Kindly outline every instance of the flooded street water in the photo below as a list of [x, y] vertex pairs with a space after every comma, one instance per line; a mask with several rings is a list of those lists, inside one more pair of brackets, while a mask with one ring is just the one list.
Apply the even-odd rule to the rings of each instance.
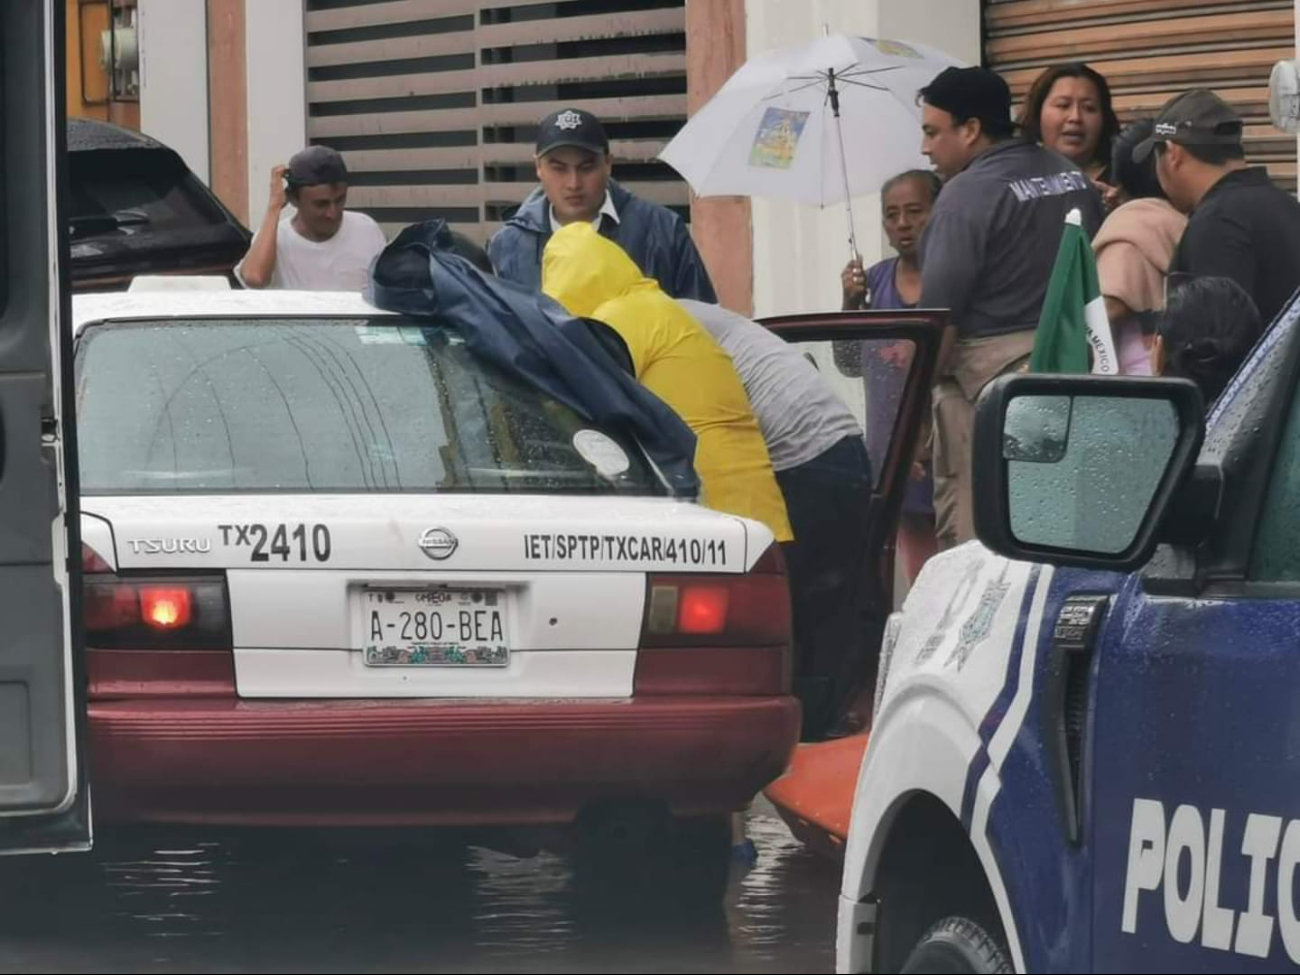
[[838, 870], [800, 847], [765, 803], [751, 814], [749, 829], [761, 852], [757, 867], [734, 875], [726, 900], [712, 912], [674, 907], [669, 898], [632, 912], [577, 896], [568, 860], [550, 853], [524, 859], [460, 844], [383, 847], [363, 836], [353, 841], [270, 832], [134, 831], [101, 837], [93, 856], [12, 860], [1, 864], [5, 894], [0, 919], [0, 972], [831, 972]]

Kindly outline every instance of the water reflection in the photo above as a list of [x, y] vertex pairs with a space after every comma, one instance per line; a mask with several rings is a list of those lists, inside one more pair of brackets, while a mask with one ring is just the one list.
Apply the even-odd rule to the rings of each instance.
[[824, 972], [832, 969], [837, 871], [800, 848], [768, 808], [759, 808], [749, 827], [761, 851], [758, 867], [735, 877], [724, 903], [712, 910], [683, 908], [666, 896], [629, 909], [609, 898], [595, 901], [575, 885], [567, 859], [547, 854], [524, 860], [481, 848], [373, 831], [358, 837], [293, 833], [136, 830], [102, 837], [94, 856], [4, 861], [0, 923], [0, 972], [357, 972]]

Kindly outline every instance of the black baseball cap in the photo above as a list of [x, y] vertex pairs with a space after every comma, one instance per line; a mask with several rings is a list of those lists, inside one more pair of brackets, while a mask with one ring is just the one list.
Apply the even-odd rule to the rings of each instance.
[[1143, 162], [1159, 143], [1172, 142], [1184, 145], [1240, 145], [1242, 141], [1242, 118], [1236, 111], [1212, 91], [1201, 88], [1188, 91], [1170, 100], [1164, 107], [1156, 120], [1152, 134], [1133, 149], [1133, 161]]
[[590, 112], [569, 108], [550, 113], [540, 124], [535, 153], [540, 157], [554, 149], [562, 147], [573, 147], [600, 154], [607, 154], [609, 150], [609, 141], [601, 122]]
[[344, 183], [348, 182], [348, 170], [342, 157], [335, 149], [318, 145], [309, 147], [295, 154], [290, 160], [285, 178], [290, 186], [295, 187]]
[[1011, 135], [1017, 124], [1011, 119], [1011, 94], [1007, 82], [999, 75], [987, 69], [976, 67], [950, 67], [941, 72], [929, 85], [919, 92], [924, 102], [938, 109], [948, 112], [960, 121], [974, 118], [979, 119], [990, 133], [997, 135]]

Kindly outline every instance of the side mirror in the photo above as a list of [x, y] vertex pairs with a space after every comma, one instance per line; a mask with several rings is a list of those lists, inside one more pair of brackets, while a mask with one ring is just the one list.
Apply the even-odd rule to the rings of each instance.
[[973, 449], [974, 521], [979, 539], [991, 550], [1013, 559], [1122, 571], [1138, 568], [1149, 559], [1156, 544], [1160, 525], [1178, 488], [1194, 463], [1204, 435], [1203, 401], [1199, 389], [1187, 380], [1018, 374], [998, 378], [984, 390], [977, 405]]

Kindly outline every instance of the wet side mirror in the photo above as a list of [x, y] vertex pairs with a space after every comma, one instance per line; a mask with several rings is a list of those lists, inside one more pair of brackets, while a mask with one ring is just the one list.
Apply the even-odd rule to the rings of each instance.
[[1149, 559], [1171, 498], [1193, 464], [1203, 436], [1203, 405], [1198, 388], [1184, 380], [1130, 379], [1112, 377], [1015, 375], [990, 383], [978, 402], [973, 454], [976, 533], [987, 547], [1011, 558], [1117, 570], [1134, 569]]

